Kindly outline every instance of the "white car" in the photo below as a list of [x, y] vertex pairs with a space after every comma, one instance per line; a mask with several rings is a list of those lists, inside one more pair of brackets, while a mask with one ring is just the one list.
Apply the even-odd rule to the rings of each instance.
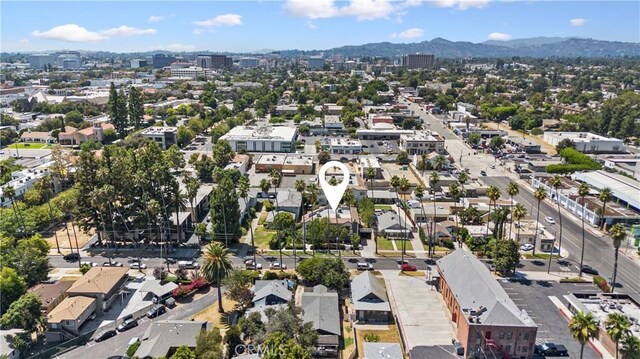
[[545, 219], [548, 223], [553, 224], [555, 224], [555, 220], [552, 217], [548, 216], [546, 217], [545, 218]]
[[262, 264], [258, 263], [257, 264], [251, 259], [249, 259], [244, 261], [245, 267], [246, 269], [251, 270], [261, 270], [262, 268]]
[[280, 269], [285, 270], [287, 269], [286, 265], [278, 262], [275, 262], [270, 264], [270, 269]]
[[146, 269], [147, 267], [147, 265], [143, 263], [135, 262], [136, 263], [131, 263], [129, 266], [130, 269]]
[[520, 248], [521, 251], [529, 251], [533, 250], [534, 247], [533, 244], [528, 243], [524, 243]]

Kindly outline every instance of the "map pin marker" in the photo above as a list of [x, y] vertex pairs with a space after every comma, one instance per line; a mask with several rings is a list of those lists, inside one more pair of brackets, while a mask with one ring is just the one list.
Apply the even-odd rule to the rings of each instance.
[[[346, 165], [338, 161], [331, 161], [324, 164], [321, 168], [318, 175], [319, 183], [332, 209], [335, 211], [339, 204], [348, 186], [350, 174]], [[337, 167], [342, 171], [343, 175], [342, 182], [337, 185], [333, 186], [326, 181], [325, 176], [326, 171], [333, 167]]]

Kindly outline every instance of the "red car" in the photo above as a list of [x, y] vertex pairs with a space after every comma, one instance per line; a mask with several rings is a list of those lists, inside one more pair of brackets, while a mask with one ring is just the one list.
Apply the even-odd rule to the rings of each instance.
[[416, 266], [406, 263], [404, 264], [402, 264], [401, 269], [403, 271], [417, 271], [417, 270]]

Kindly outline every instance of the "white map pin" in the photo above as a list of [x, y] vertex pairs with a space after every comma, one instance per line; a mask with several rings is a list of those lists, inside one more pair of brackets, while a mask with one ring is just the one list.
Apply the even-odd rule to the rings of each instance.
[[[324, 164], [320, 169], [318, 176], [319, 183], [332, 209], [335, 211], [339, 204], [348, 186], [350, 174], [347, 166], [341, 162], [337, 161], [331, 161]], [[326, 171], [333, 167], [337, 167], [342, 171], [343, 175], [342, 182], [337, 185], [333, 186], [326, 181], [325, 176]]]

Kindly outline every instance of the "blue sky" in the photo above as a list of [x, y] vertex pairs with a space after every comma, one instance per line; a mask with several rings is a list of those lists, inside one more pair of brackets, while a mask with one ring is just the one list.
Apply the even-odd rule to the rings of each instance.
[[573, 1], [413, 0], [343, 0], [221, 1], [116, 1], [107, 2], [87, 1], [4, 1], [0, 2], [1, 51], [40, 51], [62, 49], [104, 50], [124, 52], [158, 50], [186, 51], [199, 50], [247, 52], [265, 49], [323, 49], [345, 45], [355, 45], [372, 42], [417, 42], [440, 37], [456, 41], [484, 42], [488, 39], [504, 39], [543, 36], [571, 36], [640, 43], [640, 1]]

